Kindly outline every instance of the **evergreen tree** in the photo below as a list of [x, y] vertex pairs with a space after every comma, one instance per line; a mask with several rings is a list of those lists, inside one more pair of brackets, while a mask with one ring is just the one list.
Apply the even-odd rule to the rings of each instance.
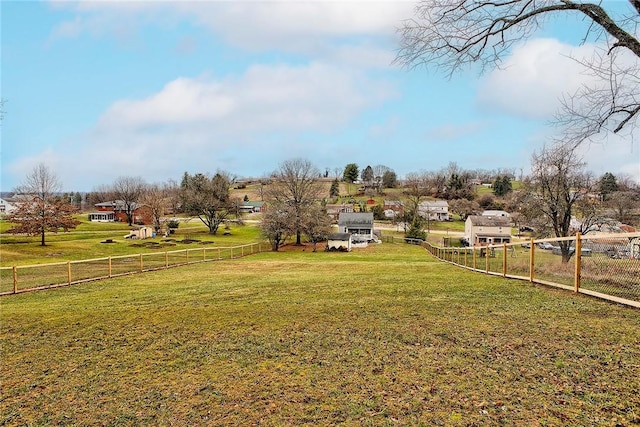
[[355, 182], [358, 178], [359, 174], [359, 169], [356, 163], [351, 163], [346, 165], [344, 171], [343, 176], [343, 180], [349, 183], [351, 183]]
[[362, 181], [369, 184], [373, 182], [374, 177], [374, 173], [372, 167], [368, 165], [364, 170], [363, 168], [361, 175]]
[[598, 188], [601, 194], [602, 201], [606, 201], [609, 195], [619, 190], [619, 188], [616, 177], [611, 173], [607, 171], [600, 179], [598, 184]]
[[417, 239], [426, 240], [427, 235], [423, 229], [422, 218], [418, 215], [414, 215], [409, 230], [405, 234], [405, 238]]
[[395, 172], [391, 170], [390, 170], [383, 172], [382, 179], [382, 183], [384, 188], [395, 188], [397, 184], [397, 176]]
[[339, 197], [339, 183], [337, 177], [332, 183], [330, 189], [330, 197]]

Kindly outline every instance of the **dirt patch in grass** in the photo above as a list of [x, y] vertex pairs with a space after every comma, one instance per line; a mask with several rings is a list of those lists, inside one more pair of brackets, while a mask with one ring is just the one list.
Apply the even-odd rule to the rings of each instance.
[[133, 247], [139, 248], [154, 249], [158, 249], [166, 247], [172, 247], [177, 245], [174, 243], [167, 242], [163, 242], [147, 241], [148, 242], [143, 242], [131, 244], [130, 246]]

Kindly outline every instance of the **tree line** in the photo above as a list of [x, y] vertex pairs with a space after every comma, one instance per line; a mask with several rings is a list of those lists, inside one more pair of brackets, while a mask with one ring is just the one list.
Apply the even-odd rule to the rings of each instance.
[[[563, 146], [552, 145], [532, 154], [531, 175], [522, 178], [517, 189], [513, 187], [514, 170], [498, 169], [492, 172], [484, 171], [483, 179], [478, 179], [479, 170], [465, 170], [452, 161], [439, 171], [411, 172], [401, 181], [390, 167], [380, 165], [361, 168], [355, 163], [348, 163], [334, 179], [327, 195], [325, 183], [327, 177], [307, 159], [291, 159], [283, 162], [268, 178], [260, 179], [259, 196], [269, 205], [261, 220], [262, 233], [276, 251], [288, 238], [295, 237], [296, 244], [301, 244], [304, 235], [314, 246], [331, 232], [331, 223], [324, 204], [340, 196], [340, 181], [347, 184], [347, 196], [352, 197], [353, 184], [357, 193], [367, 196], [382, 195], [390, 188], [399, 188], [405, 215], [396, 219], [407, 224], [407, 237], [424, 238], [425, 219], [419, 215], [419, 204], [432, 198], [449, 200], [450, 211], [463, 219], [487, 209], [503, 209], [511, 212], [516, 226], [528, 225], [540, 236], [564, 237], [576, 231], [571, 219], [578, 217], [582, 233], [596, 226], [601, 226], [613, 220], [632, 221], [640, 204], [640, 188], [630, 177], [608, 173], [597, 179], [587, 171], [575, 151]], [[162, 183], [147, 184], [141, 177], [119, 177], [110, 185], [100, 186], [86, 197], [94, 202], [117, 201], [126, 216], [128, 224], [132, 225], [136, 208], [144, 204], [151, 213], [152, 225], [159, 233], [167, 224], [166, 212], [181, 213], [198, 218], [213, 235], [230, 220], [241, 221], [240, 207], [245, 200], [233, 195], [232, 188], [240, 186], [237, 178], [230, 173], [219, 171], [214, 174], [185, 172], [179, 183], [172, 180]], [[41, 244], [45, 242], [45, 232], [73, 229], [79, 222], [72, 217], [78, 212], [76, 196], [68, 194], [59, 197], [60, 184], [54, 173], [42, 164], [37, 166], [16, 191], [23, 202], [7, 219], [17, 224], [10, 232], [41, 235]], [[492, 186], [492, 192], [478, 197], [475, 187], [483, 182]], [[373, 209], [376, 219], [384, 219], [382, 208], [376, 205]]]

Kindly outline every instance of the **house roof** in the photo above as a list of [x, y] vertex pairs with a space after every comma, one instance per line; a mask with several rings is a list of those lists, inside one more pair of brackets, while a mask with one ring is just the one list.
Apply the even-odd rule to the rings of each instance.
[[328, 235], [328, 240], [336, 240], [347, 241], [351, 238], [351, 234], [349, 233], [332, 233]]
[[366, 226], [373, 227], [373, 212], [343, 212], [339, 214], [338, 224], [342, 226]]
[[[113, 208], [118, 211], [122, 211], [125, 210], [125, 202], [122, 200], [114, 200], [116, 201], [112, 201], [97, 203], [93, 206], [100, 207], [105, 207], [109, 208], [109, 207]], [[134, 202], [131, 206], [133, 210], [135, 210], [145, 205], [139, 204]]]
[[420, 206], [429, 207], [427, 208], [440, 207], [449, 207], [448, 202], [445, 200], [437, 200], [433, 201], [425, 201], [420, 203]]
[[511, 220], [505, 217], [483, 216], [472, 215], [466, 219], [474, 226], [499, 227], [511, 227]]
[[503, 210], [486, 210], [482, 212], [482, 216], [496, 216], [509, 217], [510, 215], [509, 213]]

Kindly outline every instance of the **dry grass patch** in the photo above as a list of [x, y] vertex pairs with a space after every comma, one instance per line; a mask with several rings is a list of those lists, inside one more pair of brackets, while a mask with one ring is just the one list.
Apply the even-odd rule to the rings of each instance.
[[436, 262], [417, 246], [384, 244], [349, 253], [302, 252], [266, 253], [230, 262], [210, 263], [2, 299], [2, 392], [0, 422], [9, 425], [73, 424], [78, 425], [331, 425], [631, 425], [640, 422], [640, 317], [637, 311], [580, 296], [473, 273]]

